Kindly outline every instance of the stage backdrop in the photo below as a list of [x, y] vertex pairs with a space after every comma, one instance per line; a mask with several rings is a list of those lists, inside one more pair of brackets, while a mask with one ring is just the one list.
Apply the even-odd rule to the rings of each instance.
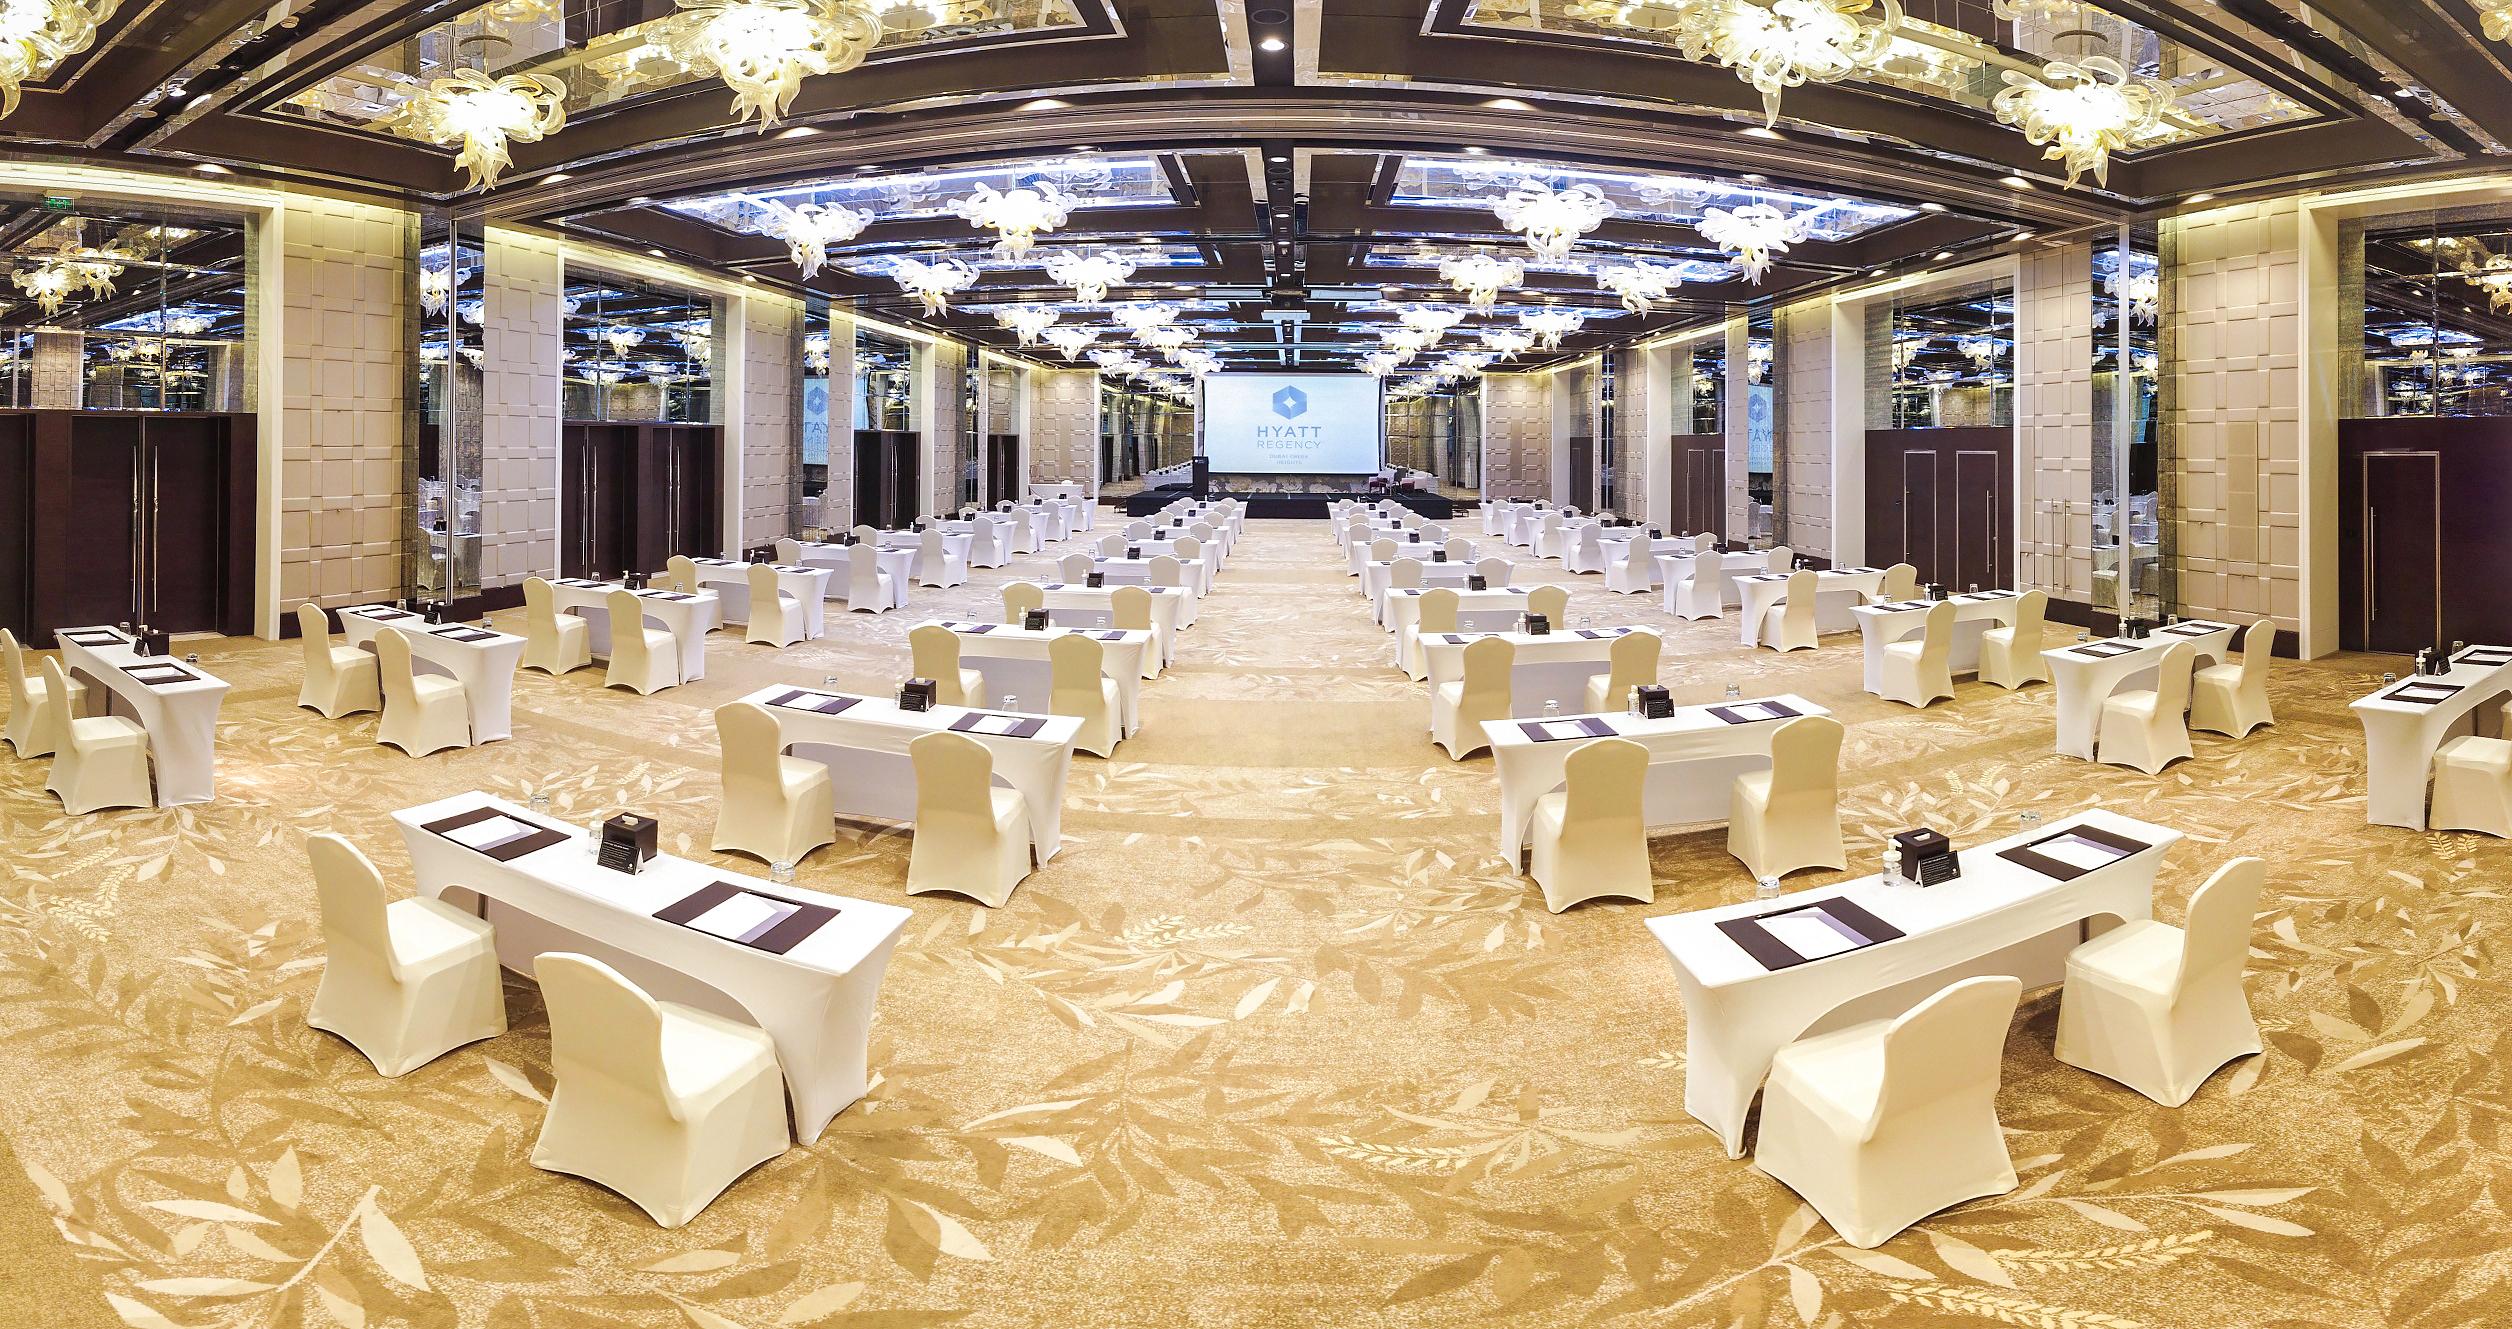
[[1378, 379], [1356, 374], [1222, 374], [1204, 378], [1204, 446], [1212, 472], [1244, 474], [1367, 474], [1380, 469], [1382, 416]]

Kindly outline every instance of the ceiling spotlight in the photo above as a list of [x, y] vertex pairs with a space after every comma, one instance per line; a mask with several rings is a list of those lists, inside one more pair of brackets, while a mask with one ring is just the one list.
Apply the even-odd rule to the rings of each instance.
[[541, 178], [540, 183], [545, 184], [555, 184], [572, 178], [569, 173], [561, 171], [551, 173]]
[[638, 195], [630, 198], [628, 202], [630, 206], [645, 206], [651, 204], [654, 200], [649, 196]]
[[1265, 159], [1270, 163], [1278, 164], [1287, 163], [1289, 159], [1286, 155], [1270, 155]]
[[1756, 184], [1762, 184], [1767, 182], [1767, 177], [1758, 173], [1748, 173], [1739, 177], [1746, 182]]
[[796, 139], [818, 135], [822, 131], [815, 127], [807, 125], [796, 125], [783, 130], [774, 136], [779, 139]]
[[1934, 213], [1941, 213], [1947, 210], [1945, 205], [1931, 201], [1918, 204], [1921, 210]]
[[218, 175], [232, 174], [228, 167], [212, 162], [198, 163], [195, 169], [203, 173]]
[[1530, 104], [1518, 99], [1505, 97], [1488, 100], [1483, 104], [1486, 108], [1516, 111], [1529, 111], [1533, 109]]
[[1744, 136], [1767, 140], [1780, 140], [1783, 136], [1774, 129], [1764, 126], [1750, 126], [1738, 131]]
[[1069, 103], [1061, 99], [1050, 97], [1041, 97], [1024, 104], [1021, 109], [1032, 111], [1060, 109], [1068, 107]]
[[666, 252], [656, 248], [649, 248], [646, 252], [650, 255], [659, 258], [668, 258]]
[[1285, 43], [1278, 37], [1268, 36], [1259, 42], [1259, 49], [1266, 52], [1279, 52], [1285, 49]]
[[2184, 203], [2191, 205], [2201, 204], [2212, 200], [2215, 196], [2211, 193], [2198, 193], [2185, 198]]
[[1468, 146], [1462, 149], [1466, 155], [1474, 155], [1478, 156], [1487, 154], [1488, 149], [1480, 146]]
[[2034, 187], [2031, 181], [2018, 175], [2009, 175], [2004, 177], [2002, 182], [2012, 189], [2029, 189]]
[[1952, 256], [1950, 251], [1939, 251], [1932, 256], [1932, 261], [1943, 261], [1948, 259]]

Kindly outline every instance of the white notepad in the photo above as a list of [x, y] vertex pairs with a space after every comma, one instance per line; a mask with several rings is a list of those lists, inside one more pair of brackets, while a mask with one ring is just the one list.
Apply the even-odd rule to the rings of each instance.
[[1747, 720], [1761, 720], [1778, 718], [1778, 712], [1766, 703], [1742, 703], [1727, 708], [1735, 714]]
[[1548, 737], [1556, 739], [1565, 739], [1585, 737], [1588, 731], [1583, 724], [1575, 721], [1544, 722], [1541, 727]]
[[1827, 916], [1816, 910], [1805, 910], [1760, 920], [1765, 931], [1792, 951], [1807, 959], [1818, 959], [1854, 948], [1860, 943], [1831, 922]]
[[468, 824], [445, 833], [447, 837], [467, 847], [484, 850], [525, 835], [534, 834], [539, 828], [501, 814]]
[[2070, 866], [2088, 870], [2105, 866], [2126, 856], [2127, 851], [2075, 835], [2067, 835], [2032, 845], [2032, 852]]
[[1017, 731], [1023, 722], [1020, 718], [990, 715], [977, 719], [971, 726], [971, 731], [996, 735], [1009, 735]]
[[737, 940], [748, 935], [763, 925], [792, 911], [794, 907], [786, 903], [745, 892], [732, 895], [690, 921], [689, 926], [724, 938]]

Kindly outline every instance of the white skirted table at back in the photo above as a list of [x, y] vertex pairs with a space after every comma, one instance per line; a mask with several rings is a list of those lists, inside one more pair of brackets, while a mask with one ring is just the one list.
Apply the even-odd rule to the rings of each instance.
[[1420, 638], [1425, 669], [1432, 690], [1462, 678], [1465, 647], [1478, 640], [1494, 638], [1510, 641], [1515, 648], [1511, 682], [1512, 716], [1540, 715], [1546, 702], [1554, 702], [1565, 715], [1584, 711], [1588, 678], [1611, 671], [1611, 648], [1617, 638], [1650, 629], [1631, 627], [1608, 628], [1559, 630], [1537, 635], [1515, 632], [1424, 634]]
[[[1096, 556], [1092, 560], [1093, 570], [1100, 573], [1104, 582], [1121, 585], [1150, 585], [1150, 557], [1132, 558]], [[1213, 583], [1213, 564], [1209, 559], [1176, 559], [1181, 582], [1187, 591], [1197, 596], [1210, 593]]]
[[2057, 752], [2092, 761], [2104, 701], [2132, 680], [2154, 675], [2164, 653], [2174, 644], [2187, 643], [2195, 647], [2195, 668], [2227, 659], [2237, 627], [2227, 624], [2196, 620], [2154, 629], [2146, 639], [2113, 638], [2042, 651], [2057, 691]]
[[[803, 608], [806, 639], [818, 639], [825, 635], [824, 601], [834, 579], [832, 569], [822, 566], [800, 565], [775, 565], [780, 593], [794, 596]], [[700, 586], [713, 589], [720, 598], [720, 617], [725, 624], [749, 622], [748, 564], [719, 559], [692, 559]]]
[[193, 664], [170, 658], [140, 656], [132, 636], [108, 625], [55, 630], [64, 673], [88, 685], [92, 712], [128, 716], [148, 732], [150, 756], [154, 763], [157, 806], [168, 807], [208, 802], [214, 797], [216, 725], [220, 707], [231, 686]]
[[[682, 683], [704, 679], [706, 667], [705, 637], [719, 625], [720, 599], [714, 592], [682, 593], [651, 589], [634, 592], [643, 604], [643, 620], [672, 633], [675, 643]], [[565, 578], [552, 582], [553, 602], [560, 612], [572, 613], [587, 620], [589, 648], [593, 656], [606, 658], [611, 654], [610, 594], [625, 589], [623, 585], [586, 579]]]
[[[1051, 623], [1062, 626], [1104, 629], [1114, 628], [1114, 586], [1092, 587], [1078, 584], [1050, 583], [1042, 585], [1042, 607], [1048, 611]], [[1197, 599], [1182, 588], [1145, 587], [1151, 594], [1150, 615], [1155, 650], [1145, 659], [1145, 678], [1157, 677], [1161, 669], [1175, 661], [1179, 631], [1195, 623]]]
[[371, 650], [379, 633], [395, 631], [408, 642], [414, 670], [452, 677], [461, 683], [474, 745], [511, 738], [513, 677], [528, 642], [522, 637], [462, 623], [428, 625], [421, 615], [386, 605], [367, 605], [339, 611], [343, 637], [349, 644]]
[[2446, 740], [2471, 730], [2478, 712], [2489, 703], [2500, 702], [2512, 688], [2512, 647], [2473, 646], [2462, 650], [2443, 674], [2411, 676], [2350, 704], [2364, 729], [2368, 764], [2368, 822], [2423, 830], [2428, 822], [2427, 787], [2437, 752]]
[[[2013, 625], [2020, 609], [2021, 597], [2013, 591], [2000, 590], [1951, 595], [1947, 600], [1955, 606], [1954, 628], [1949, 648], [1949, 672], [1956, 675], [1978, 672], [1982, 634], [1992, 627]], [[1917, 599], [1860, 606], [1852, 611], [1862, 635], [1864, 688], [1871, 693], [1882, 694], [1884, 647], [1922, 634], [1932, 601]]]
[[[1458, 591], [1458, 626], [1460, 630], [1498, 630], [1514, 626], [1527, 609], [1529, 588], [1503, 587]], [[1382, 622], [1395, 637], [1396, 665], [1417, 680], [1425, 675], [1419, 640], [1419, 607], [1424, 588], [1396, 588], [1385, 595]]]
[[986, 695], [1000, 704], [1007, 695], [1025, 698], [1022, 710], [1043, 710], [1052, 688], [1050, 645], [1055, 639], [1078, 632], [1102, 644], [1103, 675], [1116, 683], [1120, 701], [1120, 724], [1125, 737], [1139, 730], [1141, 683], [1157, 674], [1157, 666], [1146, 662], [1154, 653], [1153, 634], [1145, 630], [1051, 628], [1034, 632], [1012, 624], [932, 620], [958, 637], [961, 664], [986, 676]]
[[[853, 546], [835, 543], [798, 541], [799, 565], [830, 570], [822, 598], [847, 599]], [[907, 603], [908, 588], [913, 582], [916, 548], [877, 548], [876, 559], [878, 567], [889, 574], [893, 588], [893, 607], [904, 608]]]
[[[1817, 632], [1845, 632], [1855, 626], [1852, 611], [1880, 591], [1884, 571], [1873, 567], [1816, 570]], [[1762, 633], [1769, 610], [1785, 600], [1790, 573], [1767, 572], [1735, 577], [1740, 605], [1740, 643], [1750, 648], [1762, 644]]]

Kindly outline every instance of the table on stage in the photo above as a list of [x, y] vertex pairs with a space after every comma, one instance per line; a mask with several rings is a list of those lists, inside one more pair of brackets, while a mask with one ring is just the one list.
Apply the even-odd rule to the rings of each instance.
[[158, 807], [170, 807], [208, 802], [214, 797], [216, 724], [221, 705], [231, 685], [193, 664], [169, 657], [144, 657], [138, 653], [134, 637], [108, 625], [59, 629], [54, 633], [64, 672], [88, 686], [91, 712], [128, 716], [147, 731]]

